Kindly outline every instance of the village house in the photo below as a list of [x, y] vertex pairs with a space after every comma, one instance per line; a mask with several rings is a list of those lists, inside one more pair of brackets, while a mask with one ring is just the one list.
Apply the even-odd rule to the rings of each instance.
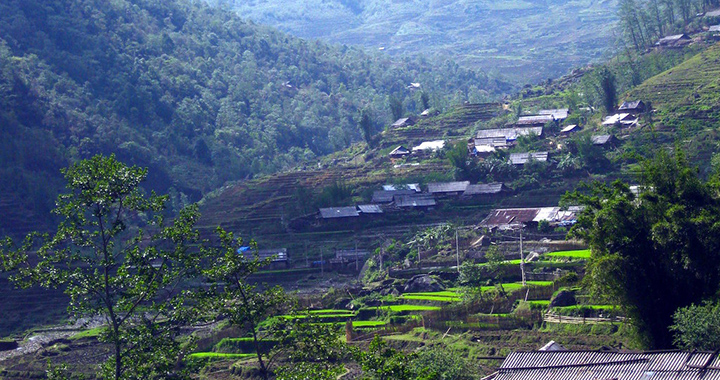
[[427, 108], [429, 109], [425, 109], [420, 115], [422, 117], [427, 117], [436, 116], [440, 114], [440, 111], [431, 109], [432, 108]]
[[335, 219], [350, 218], [359, 217], [360, 215], [356, 206], [348, 206], [346, 207], [340, 207], [320, 208], [320, 215], [322, 219]]
[[424, 154], [441, 150], [445, 147], [445, 140], [436, 140], [434, 141], [427, 141], [423, 142], [419, 145], [413, 148], [412, 147], [412, 151], [417, 154]]
[[419, 183], [412, 183], [408, 184], [391, 184], [383, 185], [383, 190], [387, 191], [404, 190], [412, 190], [418, 193], [422, 191]]
[[554, 122], [555, 120], [552, 115], [533, 115], [529, 116], [521, 116], [516, 123], [516, 125], [521, 126], [543, 126], [550, 122]]
[[472, 184], [468, 186], [463, 193], [462, 196], [466, 198], [476, 197], [493, 198], [502, 194], [510, 191], [503, 183], [497, 182], [498, 183], [480, 184]]
[[391, 127], [396, 128], [400, 128], [414, 125], [415, 124], [415, 120], [411, 117], [406, 117], [408, 118], [401, 118], [395, 121], [391, 126]]
[[591, 137], [591, 142], [592, 140], [593, 145], [604, 147], [612, 147], [616, 145], [618, 141], [618, 139], [613, 135], [608, 134], [604, 135], [596, 135]]
[[406, 148], [401, 145], [399, 146], [389, 153], [389, 157], [392, 159], [400, 159], [410, 155], [411, 152]]
[[435, 200], [431, 195], [427, 194], [410, 194], [406, 195], [396, 195], [394, 198], [393, 203], [396, 207], [403, 208], [429, 208], [433, 207], [437, 204]]
[[720, 40], [720, 24], [712, 26], [711, 26], [708, 31], [709, 37], [716, 40]]
[[416, 193], [416, 190], [404, 189], [398, 190], [378, 190], [373, 192], [372, 203], [376, 204], [381, 203], [391, 203], [396, 195], [412, 195]]
[[360, 249], [335, 249], [335, 257], [330, 259], [329, 262], [331, 266], [343, 268], [351, 267], [354, 265], [356, 269], [360, 269], [366, 259], [370, 256], [370, 252], [368, 250]]
[[561, 122], [562, 121], [566, 119], [569, 115], [569, 110], [568, 108], [564, 108], [562, 109], [549, 109], [541, 110], [537, 113], [540, 115], [551, 115], [555, 121]]
[[638, 121], [637, 117], [629, 113], [620, 113], [606, 117], [602, 123], [603, 126], [613, 126], [617, 125], [625, 127], [628, 127], [636, 125]]
[[535, 152], [533, 153], [513, 153], [510, 155], [509, 162], [513, 165], [525, 165], [528, 161], [532, 160], [542, 162], [547, 162], [549, 156], [549, 152]]
[[664, 351], [638, 352], [604, 351], [571, 351], [560, 348], [540, 351], [520, 352], [513, 352], [508, 355], [496, 372], [484, 378], [484, 380], [533, 380], [537, 379], [588, 380], [662, 379], [687, 380], [715, 379], [720, 378], [720, 357], [714, 352]]
[[568, 226], [577, 222], [577, 215], [583, 208], [579, 206], [572, 206], [564, 210], [559, 207], [523, 208], [499, 209], [493, 209], [485, 219], [480, 224], [481, 227], [493, 229], [495, 228], [503, 230], [514, 229], [523, 226], [536, 227], [539, 222], [544, 221], [548, 222], [552, 226]]
[[383, 210], [381, 206], [377, 204], [366, 204], [364, 205], [358, 205], [357, 207], [360, 214], [373, 215], [382, 214]]
[[463, 194], [466, 190], [470, 183], [469, 181], [459, 181], [455, 182], [435, 183], [428, 183], [428, 193], [439, 196], [457, 196]]
[[634, 101], [627, 101], [622, 103], [618, 110], [621, 113], [628, 113], [637, 114], [646, 112], [646, 107], [645, 103], [640, 100], [636, 100]]
[[720, 18], [720, 9], [716, 9], [716, 10], [706, 12], [705, 15], [705, 17], [716, 17]]
[[504, 128], [480, 130], [476, 133], [475, 139], [476, 145], [483, 145], [492, 139], [505, 139], [506, 146], [512, 142], [516, 141], [519, 136], [525, 136], [534, 135], [541, 137], [543, 133], [543, 127], [515, 127], [513, 128]]
[[680, 34], [674, 35], [664, 37], [657, 41], [655, 44], [656, 47], [669, 48], [680, 48], [692, 42], [691, 41], [690, 37], [685, 34]]
[[257, 258], [262, 261], [270, 259], [270, 269], [283, 269], [289, 267], [289, 259], [286, 248], [268, 249], [254, 250], [248, 246], [242, 246], [237, 249], [237, 253], [244, 257], [252, 259], [257, 255]]

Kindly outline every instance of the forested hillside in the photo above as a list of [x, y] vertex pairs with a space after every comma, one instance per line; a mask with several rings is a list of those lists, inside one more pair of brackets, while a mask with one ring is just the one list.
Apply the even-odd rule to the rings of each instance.
[[404, 55], [421, 53], [451, 57], [467, 67], [474, 67], [501, 74], [521, 84], [531, 83], [562, 75], [571, 69], [608, 56], [608, 50], [613, 47], [616, 39], [614, 32], [617, 18], [617, 0], [497, 0], [493, 1], [443, 0], [430, 1], [410, 0], [396, 1], [366, 0], [205, 0], [212, 4], [236, 10], [242, 16], [259, 23], [272, 25], [298, 36], [364, 46], [375, 49], [383, 48], [386, 53]]
[[[433, 106], [490, 98], [510, 88], [479, 73], [463, 69], [448, 60], [440, 65], [421, 58], [394, 61], [353, 48], [306, 41], [242, 20], [233, 13], [188, 0], [119, 0], [110, 2], [98, 0], [9, 0], [0, 2], [0, 202], [0, 210], [5, 216], [0, 223], [0, 233], [36, 228], [47, 216], [61, 182], [59, 170], [70, 162], [98, 153], [115, 153], [122, 161], [147, 167], [153, 172], [150, 187], [172, 194], [174, 206], [193, 201], [227, 181], [283, 169], [309, 158], [345, 148], [362, 136], [357, 126], [360, 110], [367, 110], [375, 130], [390, 122], [389, 95], [401, 101], [405, 111], [418, 111], [421, 92], [427, 93]], [[422, 91], [408, 90], [410, 82], [421, 83]]]

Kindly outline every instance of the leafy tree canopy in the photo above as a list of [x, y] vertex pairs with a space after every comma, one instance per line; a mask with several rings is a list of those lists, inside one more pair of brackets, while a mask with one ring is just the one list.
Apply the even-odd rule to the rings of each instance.
[[618, 181], [611, 184], [594, 183], [584, 191], [566, 195], [563, 202], [586, 205], [570, 235], [583, 239], [592, 249], [592, 258], [587, 268], [586, 283], [598, 296], [622, 305], [631, 317], [641, 343], [647, 348], [669, 348], [673, 341], [669, 328], [673, 314], [678, 308], [697, 303], [717, 293], [720, 276], [720, 256], [716, 255], [720, 247], [720, 204], [714, 180], [707, 182], [699, 178], [697, 170], [688, 163], [683, 152], [677, 149], [673, 155], [661, 150], [654, 159], [644, 162], [640, 179], [639, 196], [634, 193], [627, 184]]

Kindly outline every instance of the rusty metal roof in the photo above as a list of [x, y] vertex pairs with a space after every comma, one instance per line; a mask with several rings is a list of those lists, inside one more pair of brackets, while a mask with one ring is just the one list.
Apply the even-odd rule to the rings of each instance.
[[349, 217], [359, 217], [359, 212], [355, 206], [349, 206], [347, 207], [342, 207], [322, 208], [320, 209], [321, 217], [324, 219], [342, 218]]
[[557, 380], [602, 380], [606, 379], [629, 380], [720, 380], [720, 361], [717, 356], [709, 352], [686, 352], [676, 351], [654, 352], [618, 352], [596, 351], [535, 351], [533, 352], [513, 352], [504, 360], [494, 380], [534, 380], [538, 379]]
[[481, 226], [491, 228], [497, 227], [506, 228], [523, 223], [527, 223], [532, 221], [538, 214], [541, 208], [516, 208], [512, 209], [497, 209], [491, 210], [490, 214], [480, 223]]

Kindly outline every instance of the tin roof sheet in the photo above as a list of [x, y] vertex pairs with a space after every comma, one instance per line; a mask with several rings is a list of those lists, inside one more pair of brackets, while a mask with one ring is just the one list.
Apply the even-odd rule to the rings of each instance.
[[359, 217], [359, 212], [355, 206], [349, 206], [347, 207], [340, 207], [322, 208], [320, 209], [321, 217], [324, 219], [342, 218], [349, 217]]

